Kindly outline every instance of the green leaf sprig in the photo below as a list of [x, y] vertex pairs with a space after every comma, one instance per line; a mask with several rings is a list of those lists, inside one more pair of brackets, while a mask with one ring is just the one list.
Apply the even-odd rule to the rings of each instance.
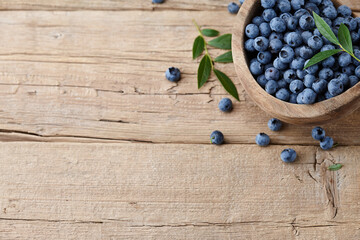
[[336, 171], [342, 168], [344, 166], [342, 164], [338, 163], [336, 164], [334, 164], [328, 167], [328, 170], [332, 171]]
[[316, 64], [326, 59], [331, 56], [340, 52], [345, 52], [352, 56], [355, 59], [360, 62], [360, 61], [355, 55], [353, 51], [352, 41], [350, 32], [348, 28], [342, 22], [338, 31], [338, 39], [328, 24], [317, 14], [314, 11], [313, 14], [316, 26], [321, 34], [327, 39], [334, 44], [339, 46], [339, 49], [329, 50], [318, 53], [311, 58], [305, 66], [304, 69]]
[[[198, 88], [201, 88], [208, 80], [212, 71], [220, 82], [226, 91], [232, 96], [239, 101], [239, 97], [238, 92], [234, 84], [228, 76], [224, 73], [214, 68], [214, 62], [223, 63], [232, 63], [233, 61], [232, 53], [231, 48], [231, 44], [232, 34], [225, 34], [218, 37], [219, 33], [217, 30], [211, 29], [201, 29], [194, 19], [193, 22], [199, 33], [199, 36], [194, 40], [193, 47], [192, 51], [193, 59], [195, 59], [202, 55], [205, 50], [205, 53], [200, 62], [198, 69], [197, 77], [198, 83]], [[208, 49], [207, 45], [217, 48], [227, 50], [231, 50], [217, 57], [213, 60], [210, 55]], [[208, 42], [205, 41], [205, 37], [217, 37]]]

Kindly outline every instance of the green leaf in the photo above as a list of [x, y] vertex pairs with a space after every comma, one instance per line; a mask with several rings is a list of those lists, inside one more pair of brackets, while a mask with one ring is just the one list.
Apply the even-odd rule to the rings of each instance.
[[231, 63], [233, 62], [232, 51], [228, 51], [230, 52], [227, 52], [219, 56], [214, 59], [215, 62], [224, 63]]
[[217, 48], [230, 50], [231, 48], [231, 43], [232, 35], [230, 34], [224, 34], [208, 42], [209, 45]]
[[231, 95], [236, 99], [240, 102], [237, 90], [235, 86], [231, 80], [227, 75], [220, 71], [216, 69], [213, 69], [214, 72], [217, 77], [227, 92]]
[[338, 163], [339, 164], [334, 164], [328, 167], [328, 170], [332, 171], [336, 171], [342, 168], [344, 166], [342, 164]]
[[344, 49], [350, 53], [353, 53], [353, 49], [351, 35], [349, 30], [342, 22], [341, 24], [338, 33], [338, 35], [339, 41], [341, 45]]
[[329, 50], [317, 53], [316, 55], [311, 58], [305, 66], [304, 69], [305, 69], [320, 62], [337, 53], [343, 51], [340, 49], [332, 49], [334, 50]]
[[315, 22], [315, 23], [318, 29], [323, 36], [331, 42], [335, 44], [340, 45], [340, 44], [334, 33], [331, 29], [329, 25], [317, 14], [314, 12], [313, 13], [314, 18]]
[[204, 50], [205, 46], [205, 41], [203, 37], [202, 36], [198, 36], [195, 40], [193, 46], [192, 55], [193, 53], [193, 59], [194, 59], [200, 56]]
[[212, 67], [212, 65], [210, 57], [206, 54], [202, 59], [199, 65], [197, 79], [198, 77], [198, 88], [201, 88], [206, 82], [208, 80], [211, 73]]
[[202, 34], [208, 37], [214, 37], [219, 35], [219, 31], [212, 29], [204, 29], [200, 32], [202, 32]]

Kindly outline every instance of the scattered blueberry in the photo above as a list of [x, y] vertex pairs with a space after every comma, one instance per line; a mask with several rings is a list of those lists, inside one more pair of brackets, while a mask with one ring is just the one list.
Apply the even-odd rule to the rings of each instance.
[[240, 8], [239, 5], [234, 2], [230, 2], [232, 3], [229, 3], [228, 8], [229, 13], [233, 14], [237, 14]]
[[268, 126], [270, 130], [274, 131], [278, 131], [280, 130], [282, 126], [282, 122], [279, 119], [273, 118], [268, 121]]
[[280, 156], [282, 161], [287, 163], [291, 163], [294, 162], [297, 156], [296, 151], [294, 149], [288, 148], [290, 149], [286, 149], [282, 151]]
[[224, 136], [223, 135], [220, 131], [216, 130], [217, 131], [212, 132], [210, 136], [211, 143], [214, 144], [219, 145], [223, 144], [224, 140]]
[[165, 1], [163, 0], [152, 0], [152, 3], [163, 3]]
[[324, 150], [328, 150], [332, 148], [334, 143], [332, 138], [328, 136], [324, 137], [320, 142], [320, 147]]
[[170, 67], [172, 68], [167, 69], [165, 75], [168, 80], [172, 82], [176, 82], [180, 80], [181, 78], [181, 74], [179, 69], [174, 67]]
[[313, 138], [314, 139], [318, 141], [321, 141], [325, 136], [325, 130], [323, 128], [319, 127], [315, 127], [314, 129], [313, 127], [311, 134]]
[[261, 146], [265, 146], [269, 145], [270, 141], [270, 139], [268, 135], [264, 133], [260, 133], [257, 135], [255, 140], [257, 145]]
[[221, 111], [226, 112], [230, 112], [232, 109], [232, 101], [228, 98], [222, 98], [219, 103], [218, 106]]

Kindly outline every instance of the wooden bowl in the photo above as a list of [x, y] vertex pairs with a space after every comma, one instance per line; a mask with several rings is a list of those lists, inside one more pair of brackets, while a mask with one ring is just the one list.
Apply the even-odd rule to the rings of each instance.
[[[248, 65], [249, 62], [244, 45], [246, 38], [245, 33], [244, 35], [246, 25], [250, 23], [253, 17], [259, 14], [261, 10], [260, 0], [246, 0], [242, 6], [236, 18], [233, 32], [232, 43], [232, 48], [235, 67], [238, 77], [242, 85], [247, 93], [258, 106], [273, 117], [275, 117], [283, 121], [294, 124], [305, 125], [328, 123], [329, 121], [343, 117], [351, 113], [360, 107], [360, 84], [356, 85], [340, 95], [327, 100], [310, 105], [294, 104], [282, 101], [267, 93], [256, 81], [250, 72]], [[340, 5], [338, 2], [334, 1], [334, 4]]]

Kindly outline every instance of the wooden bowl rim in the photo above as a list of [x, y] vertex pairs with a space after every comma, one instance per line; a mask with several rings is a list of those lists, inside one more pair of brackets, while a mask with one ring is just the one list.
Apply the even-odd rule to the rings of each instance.
[[[249, 21], [245, 20], [254, 16], [246, 16], [250, 13], [254, 12], [254, 8], [260, 6], [259, 0], [246, 0], [240, 9], [235, 21], [232, 40], [234, 64], [239, 79], [248, 94], [257, 105], [265, 111], [276, 116], [281, 119], [289, 122], [296, 121], [296, 119], [308, 122], [315, 118], [320, 118], [327, 115], [339, 112], [342, 107], [347, 106], [356, 100], [360, 97], [360, 83], [357, 84], [343, 93], [335, 97], [309, 105], [299, 104], [294, 104], [280, 100], [266, 92], [256, 81], [249, 70], [246, 52], [244, 48], [245, 34], [244, 35], [245, 28]], [[242, 64], [246, 64], [245, 72], [238, 66]], [[266, 106], [269, 102], [273, 105], [270, 110]], [[337, 5], [341, 5], [338, 2], [334, 1]], [[272, 109], [277, 109], [277, 111], [273, 111]], [[234, 46], [241, 46], [239, 48]]]

